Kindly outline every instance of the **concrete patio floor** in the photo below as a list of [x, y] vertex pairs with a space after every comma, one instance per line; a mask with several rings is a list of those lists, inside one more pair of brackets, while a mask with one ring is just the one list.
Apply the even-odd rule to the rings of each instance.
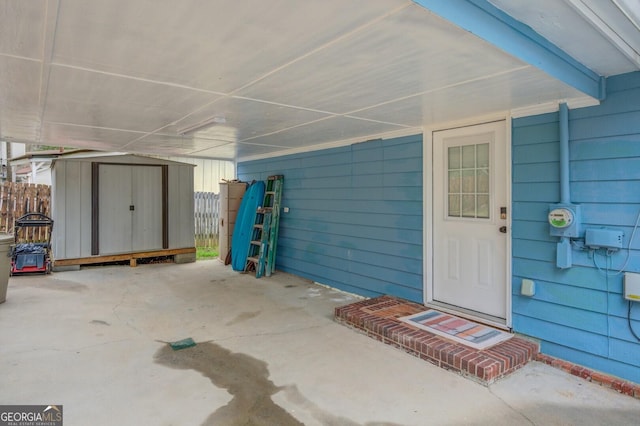
[[[250, 275], [238, 274], [215, 260], [184, 264], [92, 267], [44, 276], [11, 277], [6, 304], [0, 304], [0, 404], [61, 404], [64, 408], [64, 425], [230, 425], [239, 424], [290, 425], [520, 425], [636, 425], [640, 416], [640, 401], [534, 361], [508, 377], [486, 387], [369, 338], [333, 321], [334, 308], [358, 300], [355, 296], [319, 286], [300, 278], [282, 273], [258, 280]], [[191, 348], [174, 351], [165, 343], [191, 337], [199, 344]]]

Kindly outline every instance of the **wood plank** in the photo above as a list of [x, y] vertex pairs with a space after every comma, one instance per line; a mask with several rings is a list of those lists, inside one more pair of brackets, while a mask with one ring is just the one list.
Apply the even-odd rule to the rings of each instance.
[[131, 266], [137, 266], [137, 259], [140, 259], [152, 257], [169, 256], [181, 254], [188, 254], [197, 252], [195, 247], [190, 247], [185, 248], [149, 251], [143, 252], [128, 253], [99, 256], [95, 256], [80, 258], [56, 259], [54, 262], [54, 266], [62, 266], [83, 265], [101, 263], [105, 263], [130, 260]]

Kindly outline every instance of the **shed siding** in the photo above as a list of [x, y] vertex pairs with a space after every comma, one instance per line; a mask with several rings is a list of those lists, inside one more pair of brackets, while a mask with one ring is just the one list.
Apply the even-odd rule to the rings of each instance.
[[174, 165], [169, 165], [168, 176], [169, 174], [169, 183], [168, 192], [169, 206], [168, 217], [169, 223], [179, 223], [181, 226], [169, 226], [169, 246], [173, 248], [195, 247], [194, 194], [193, 168]]
[[[77, 208], [80, 212], [80, 256], [84, 256], [85, 253], [90, 254], [92, 246], [91, 235], [92, 226], [91, 215], [92, 190], [91, 169], [91, 163], [84, 162], [79, 164], [81, 180], [80, 185], [80, 200]], [[71, 258], [76, 256], [67, 256]]]
[[184, 163], [192, 164], [196, 166], [193, 171], [194, 191], [203, 192], [209, 192], [220, 193], [219, 183], [224, 179], [231, 180], [235, 178], [235, 165], [233, 161], [200, 158], [184, 157], [165, 157], [169, 160]]
[[391, 294], [418, 302], [423, 301], [422, 267], [422, 134], [395, 139], [369, 141], [349, 146], [267, 159], [238, 163], [238, 177], [243, 180], [265, 180], [269, 175], [284, 174], [283, 206], [290, 207], [290, 212], [281, 215], [276, 268], [334, 287], [366, 296]]
[[[562, 270], [555, 266], [556, 238], [550, 236], [546, 218], [549, 204], [559, 202], [559, 155], [558, 114], [554, 113], [513, 120], [513, 326], [515, 331], [541, 339], [542, 352], [640, 383], [640, 344], [630, 333], [627, 323], [627, 304], [622, 295], [622, 274], [616, 274], [624, 266], [627, 250], [621, 250], [607, 259], [602, 255], [580, 250], [573, 250], [573, 268]], [[607, 79], [609, 90], [606, 100], [599, 106], [569, 111], [571, 200], [582, 206], [582, 220], [584, 227], [613, 227], [624, 231], [624, 248], [628, 246], [640, 209], [640, 72]], [[632, 241], [630, 257], [624, 271], [640, 272], [640, 231]], [[519, 295], [520, 284], [523, 278], [533, 279], [537, 283], [535, 296], [530, 298]], [[634, 330], [640, 331], [640, 306], [635, 306], [632, 312]]]
[[58, 258], [72, 258], [90, 255], [91, 243], [91, 174], [90, 163], [59, 161], [53, 170], [52, 177], [52, 195], [54, 227], [52, 239], [53, 254]]

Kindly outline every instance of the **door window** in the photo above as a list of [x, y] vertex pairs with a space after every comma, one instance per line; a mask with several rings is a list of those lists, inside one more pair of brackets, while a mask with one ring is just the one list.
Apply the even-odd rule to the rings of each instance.
[[447, 153], [448, 175], [448, 193], [447, 214], [448, 218], [461, 218], [490, 219], [490, 166], [489, 162], [490, 146], [488, 142], [479, 144], [468, 144], [448, 147]]

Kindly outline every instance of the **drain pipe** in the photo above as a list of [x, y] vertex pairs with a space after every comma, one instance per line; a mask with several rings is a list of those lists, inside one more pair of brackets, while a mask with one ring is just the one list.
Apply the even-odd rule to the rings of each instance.
[[570, 185], [570, 176], [569, 171], [570, 167], [569, 150], [569, 131], [568, 108], [567, 103], [560, 103], [559, 108], [560, 157], [560, 202], [563, 204], [571, 204]]
[[559, 236], [560, 240], [557, 244], [556, 263], [558, 268], [564, 269], [572, 267], [572, 258], [571, 237], [578, 237], [580, 218], [580, 213], [579, 206], [571, 205], [570, 182], [570, 161], [569, 138], [569, 126], [568, 107], [566, 103], [559, 103], [559, 126], [560, 148], [560, 204], [552, 207], [561, 211], [568, 215], [568, 225], [564, 225], [561, 229], [554, 230], [553, 234]]

